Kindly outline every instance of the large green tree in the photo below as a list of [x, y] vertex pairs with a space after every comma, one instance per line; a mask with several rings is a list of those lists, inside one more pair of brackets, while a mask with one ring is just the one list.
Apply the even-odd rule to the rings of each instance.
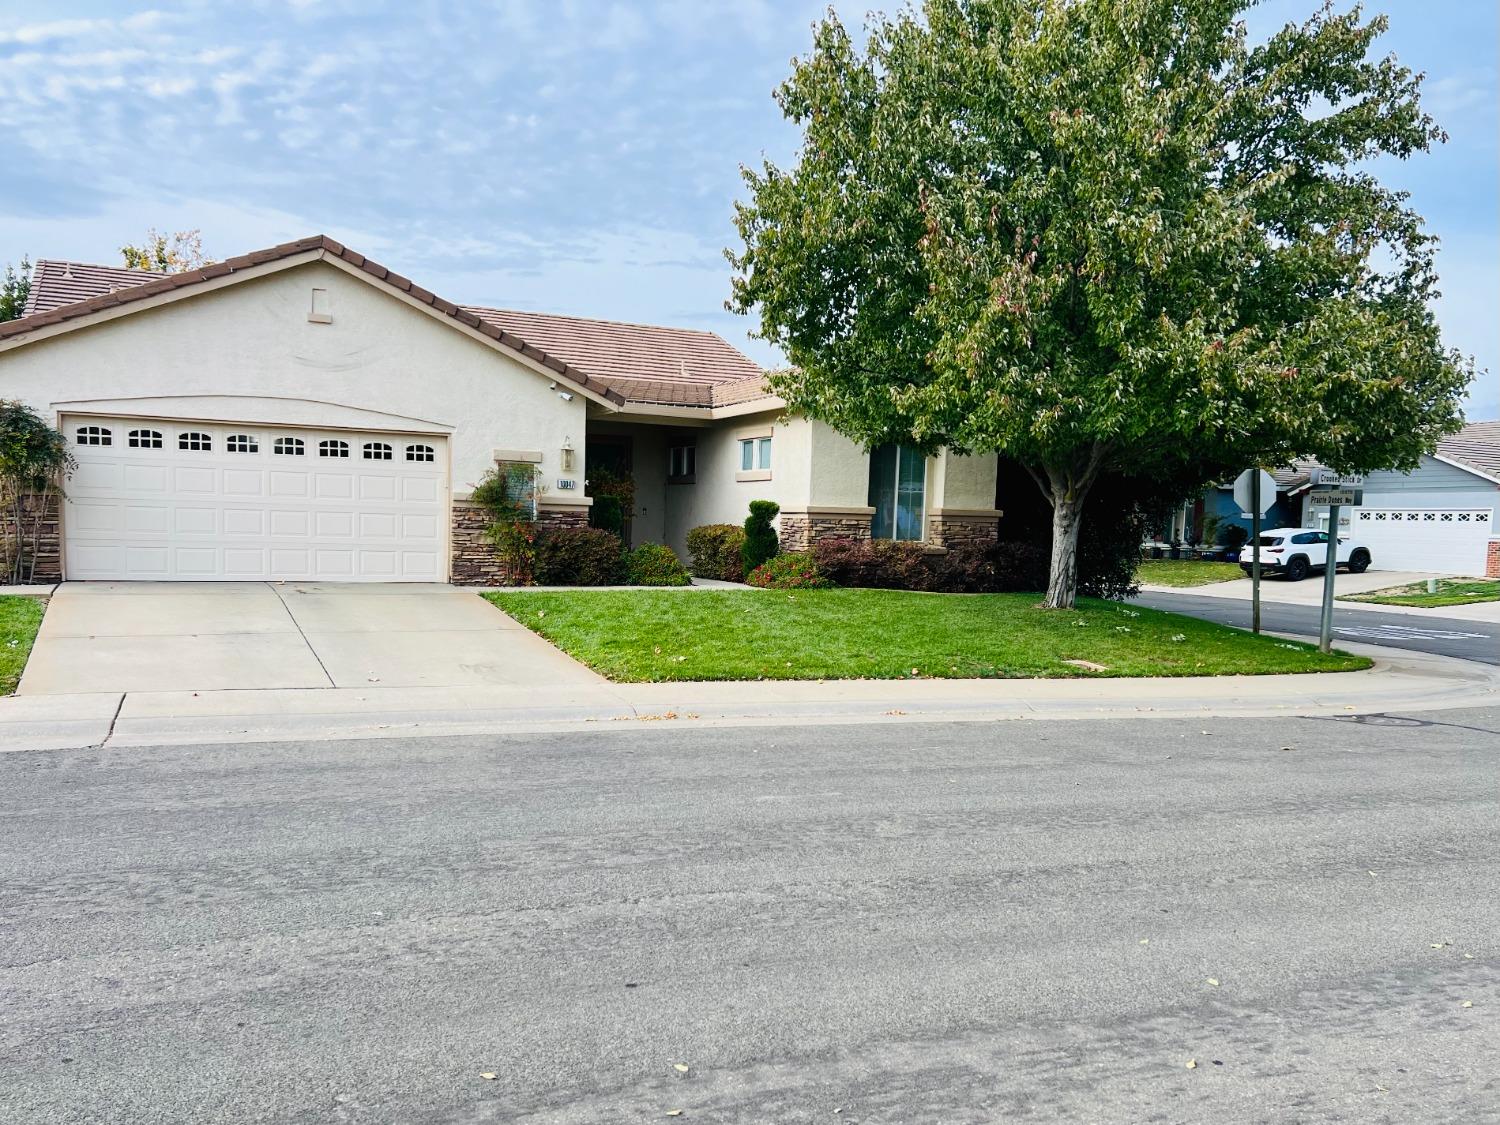
[[1371, 160], [1417, 154], [1444, 136], [1419, 105], [1420, 76], [1370, 51], [1386, 22], [1325, 7], [1260, 44], [1247, 42], [1243, 0], [931, 0], [891, 17], [874, 16], [862, 48], [833, 14], [817, 25], [813, 48], [776, 93], [781, 108], [804, 132], [796, 164], [745, 171], [751, 198], [738, 206], [733, 308], [761, 315], [761, 335], [781, 345], [794, 365], [771, 380], [790, 405], [867, 444], [896, 439], [975, 452], [1001, 450], [1025, 464], [1053, 506], [1053, 555], [1047, 605], [1073, 604], [1081, 505], [1102, 473], [1171, 481], [1310, 454], [1346, 471], [1410, 467], [1460, 420], [1458, 402], [1473, 366], [1444, 347], [1432, 314], [1435, 245], [1405, 195], [1380, 183]]

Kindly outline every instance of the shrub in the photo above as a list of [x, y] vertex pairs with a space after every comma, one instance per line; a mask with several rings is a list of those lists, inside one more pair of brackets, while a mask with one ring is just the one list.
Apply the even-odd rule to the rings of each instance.
[[1230, 525], [1224, 530], [1224, 543], [1230, 551], [1240, 551], [1245, 545], [1250, 537], [1250, 530], [1242, 525], [1236, 523]]
[[744, 540], [744, 529], [738, 525], [726, 524], [711, 524], [694, 527], [686, 535], [686, 545], [692, 559], [691, 571], [694, 576], [729, 581], [742, 581], [744, 576], [741, 550]]
[[608, 495], [595, 496], [589, 511], [589, 523], [591, 527], [607, 531], [618, 536], [623, 536], [625, 517], [625, 510], [619, 497]]
[[1044, 549], [1030, 544], [1009, 542], [955, 546], [944, 553], [930, 552], [917, 542], [828, 539], [815, 542], [811, 550], [820, 572], [837, 586], [898, 589], [922, 591], [981, 593], [1033, 591], [1045, 589], [1049, 556]]
[[747, 580], [753, 586], [775, 589], [804, 589], [827, 588], [834, 584], [820, 571], [813, 555], [803, 552], [790, 552], [775, 556], [751, 572]]
[[536, 487], [534, 466], [523, 463], [506, 463], [490, 469], [473, 488], [470, 497], [471, 502], [484, 510], [492, 519], [512, 522], [533, 520], [534, 516], [534, 502]]
[[648, 543], [637, 547], [626, 556], [627, 579], [633, 585], [656, 586], [681, 586], [690, 584], [690, 576], [673, 551], [665, 545]]
[[874, 541], [834, 538], [814, 542], [812, 552], [820, 571], [836, 585], [857, 588], [877, 588], [927, 590], [939, 588], [937, 571], [926, 549], [919, 544], [901, 541]]
[[1048, 551], [1034, 544], [1021, 542], [998, 542], [981, 545], [961, 545], [954, 547], [940, 563], [943, 574], [940, 588], [954, 592], [997, 593], [1042, 591], [1046, 587], [1050, 561]]
[[535, 547], [535, 577], [538, 584], [588, 586], [621, 584], [625, 577], [625, 554], [619, 537], [602, 529], [586, 527], [572, 527], [547, 531], [538, 537]]
[[741, 547], [741, 555], [744, 573], [748, 574], [779, 553], [779, 541], [777, 533], [771, 522], [780, 512], [779, 503], [767, 500], [752, 500], [749, 505], [750, 513], [744, 524], [744, 541]]

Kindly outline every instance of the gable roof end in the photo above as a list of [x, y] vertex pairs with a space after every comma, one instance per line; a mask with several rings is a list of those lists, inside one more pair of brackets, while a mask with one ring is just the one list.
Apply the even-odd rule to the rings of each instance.
[[[325, 236], [317, 235], [216, 262], [191, 271], [151, 276], [128, 287], [97, 293], [81, 300], [45, 308], [16, 320], [0, 324], [0, 342], [40, 329], [82, 319], [106, 310], [193, 287], [213, 279], [310, 252], [320, 252], [326, 259], [335, 259], [424, 304], [589, 391], [613, 405], [624, 405], [623, 395], [569, 363], [555, 357], [514, 334], [443, 299]], [[134, 281], [146, 271], [116, 271], [110, 267], [90, 267], [97, 272], [92, 279], [97, 282], [110, 281], [109, 274], [129, 274]], [[39, 301], [49, 301], [51, 273]], [[80, 267], [71, 263], [52, 263], [69, 267], [75, 278]]]

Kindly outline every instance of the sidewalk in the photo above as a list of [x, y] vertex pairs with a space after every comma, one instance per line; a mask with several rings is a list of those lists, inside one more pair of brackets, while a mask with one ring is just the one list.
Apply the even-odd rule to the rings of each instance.
[[[1415, 617], [1446, 618], [1500, 624], [1500, 602], [1483, 602], [1440, 607], [1422, 608], [1340, 600], [1335, 603], [1337, 608], [1410, 615]], [[1303, 581], [1294, 583], [1281, 578], [1265, 578], [1260, 586], [1263, 604], [1285, 604], [1318, 606], [1322, 603], [1323, 578], [1321, 574], [1313, 574]], [[1371, 571], [1359, 575], [1340, 573], [1336, 576], [1335, 596], [1363, 593], [1423, 581], [1430, 576], [1424, 573], [1389, 571]], [[1142, 584], [1141, 591], [1177, 595], [1251, 601], [1252, 584], [1248, 577], [1198, 586], [1186, 587]]]
[[1386, 648], [1348, 644], [1340, 647], [1374, 657], [1377, 666], [1365, 672], [1274, 676], [1154, 679], [725, 682], [547, 687], [391, 687], [111, 693], [18, 697], [0, 700], [0, 751], [211, 743], [236, 743], [456, 734], [584, 731], [624, 723], [658, 723], [672, 726], [792, 725], [799, 729], [819, 724], [1133, 717], [1184, 718], [1401, 712], [1500, 703], [1500, 668]]

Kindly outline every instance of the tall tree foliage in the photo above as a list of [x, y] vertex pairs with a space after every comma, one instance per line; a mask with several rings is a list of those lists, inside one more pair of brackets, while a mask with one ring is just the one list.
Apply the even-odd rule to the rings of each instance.
[[176, 232], [170, 235], [160, 233], [154, 228], [149, 228], [141, 245], [127, 244], [120, 249], [125, 266], [130, 269], [172, 273], [183, 272], [201, 267], [209, 262], [203, 251], [201, 233], [198, 229]]
[[40, 553], [43, 527], [56, 513], [56, 507], [62, 496], [62, 482], [75, 466], [65, 436], [45, 422], [34, 410], [19, 400], [4, 400], [0, 402], [0, 544], [8, 583], [32, 582]]
[[23, 314], [31, 283], [31, 262], [23, 255], [18, 268], [9, 263], [6, 264], [3, 276], [0, 276], [0, 322], [21, 318]]
[[1382, 185], [1369, 168], [1372, 157], [1416, 155], [1444, 136], [1418, 104], [1420, 76], [1370, 51], [1386, 20], [1324, 8], [1255, 46], [1246, 41], [1242, 0], [927, 0], [918, 11], [874, 17], [863, 50], [831, 13], [776, 98], [804, 135], [796, 165], [744, 171], [751, 198], [738, 206], [733, 309], [760, 312], [762, 336], [782, 345], [795, 366], [771, 379], [790, 405], [870, 445], [893, 438], [978, 452], [1002, 449], [1027, 467], [1052, 504], [1054, 537], [1048, 605], [1073, 604], [1081, 505], [1102, 473], [1176, 481], [1305, 453], [1342, 469], [1409, 468], [1460, 420], [1457, 403], [1473, 366], [1443, 347], [1429, 304], [1435, 295], [1434, 242], [1404, 194]]

